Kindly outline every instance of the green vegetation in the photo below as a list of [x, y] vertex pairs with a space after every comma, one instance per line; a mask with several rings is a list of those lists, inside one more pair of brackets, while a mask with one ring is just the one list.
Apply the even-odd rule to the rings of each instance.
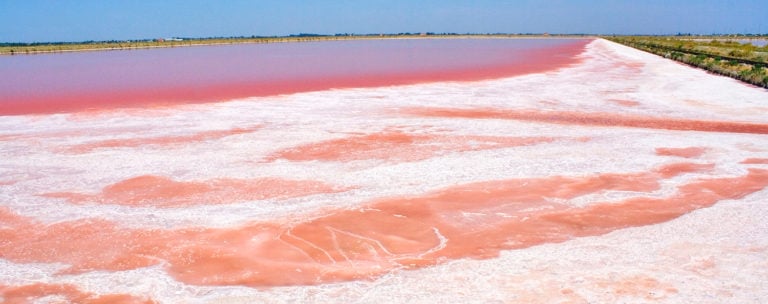
[[738, 40], [747, 39], [768, 39], [768, 37], [708, 37], [704, 38], [649, 36], [615, 36], [603, 38], [619, 43], [710, 71], [718, 74], [728, 76], [755, 85], [768, 88], [768, 46], [758, 47], [747, 42], [739, 44]]
[[134, 40], [116, 41], [118, 40], [105, 41], [59, 42], [13, 43], [0, 43], [0, 55], [32, 54], [79, 51], [140, 49], [149, 48], [190, 46], [197, 45], [208, 45], [250, 43], [265, 43], [336, 40], [367, 39], [431, 37], [435, 38], [444, 37], [520, 37], [543, 36], [539, 34], [467, 34], [445, 33], [430, 33], [369, 34], [365, 35], [344, 34], [326, 35], [304, 33], [286, 36], [263, 37], [259, 36], [239, 37], [182, 38], [169, 38]]

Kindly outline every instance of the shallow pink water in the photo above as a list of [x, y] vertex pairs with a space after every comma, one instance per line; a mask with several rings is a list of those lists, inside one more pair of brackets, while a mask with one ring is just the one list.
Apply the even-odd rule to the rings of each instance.
[[210, 102], [254, 96], [264, 96], [335, 88], [370, 87], [440, 81], [461, 81], [496, 78], [546, 70], [572, 62], [572, 58], [582, 50], [587, 40], [457, 39], [446, 40], [401, 39], [397, 40], [368, 40], [188, 47], [144, 50], [114, 51], [0, 57], [0, 89], [2, 96], [0, 115], [52, 113], [121, 107], [141, 107], [181, 103]]

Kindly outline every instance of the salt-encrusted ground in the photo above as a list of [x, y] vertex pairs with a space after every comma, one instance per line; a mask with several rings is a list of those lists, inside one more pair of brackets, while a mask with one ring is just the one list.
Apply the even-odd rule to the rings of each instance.
[[237, 303], [330, 302], [348, 303], [449, 302], [474, 303], [760, 303], [768, 301], [768, 209], [768, 92], [600, 39], [591, 42], [577, 64], [550, 72], [489, 81], [335, 90], [149, 110], [116, 110], [93, 113], [0, 117], [0, 295], [7, 301], [133, 301]]

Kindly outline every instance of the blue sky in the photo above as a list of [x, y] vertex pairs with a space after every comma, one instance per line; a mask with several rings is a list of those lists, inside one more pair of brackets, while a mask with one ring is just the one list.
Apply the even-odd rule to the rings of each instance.
[[180, 0], [155, 1], [145, 0], [0, 0], [0, 42], [71, 41], [150, 38], [165, 37], [203, 37], [216, 36], [285, 35], [299, 33], [318, 33], [323, 34], [352, 33], [445, 32], [468, 33], [530, 33], [659, 34], [692, 33], [768, 33], [768, 5], [765, 0], [637, 0], [633, 1], [605, 0], [573, 0], [517, 1], [485, 0], [465, 1], [443, 0], [341, 0], [337, 1], [265, 0], [222, 0], [218, 1]]

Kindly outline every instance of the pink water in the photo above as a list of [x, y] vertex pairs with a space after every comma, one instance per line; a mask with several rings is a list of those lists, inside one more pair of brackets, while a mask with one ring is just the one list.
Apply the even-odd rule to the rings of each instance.
[[253, 96], [264, 96], [336, 88], [369, 87], [439, 81], [460, 81], [496, 78], [546, 70], [573, 62], [573, 56], [580, 52], [588, 40], [522, 39], [400, 39], [396, 40], [367, 40], [187, 47], [144, 50], [116, 51], [0, 57], [0, 115], [64, 112], [121, 107], [140, 107], [186, 103], [211, 102]]

